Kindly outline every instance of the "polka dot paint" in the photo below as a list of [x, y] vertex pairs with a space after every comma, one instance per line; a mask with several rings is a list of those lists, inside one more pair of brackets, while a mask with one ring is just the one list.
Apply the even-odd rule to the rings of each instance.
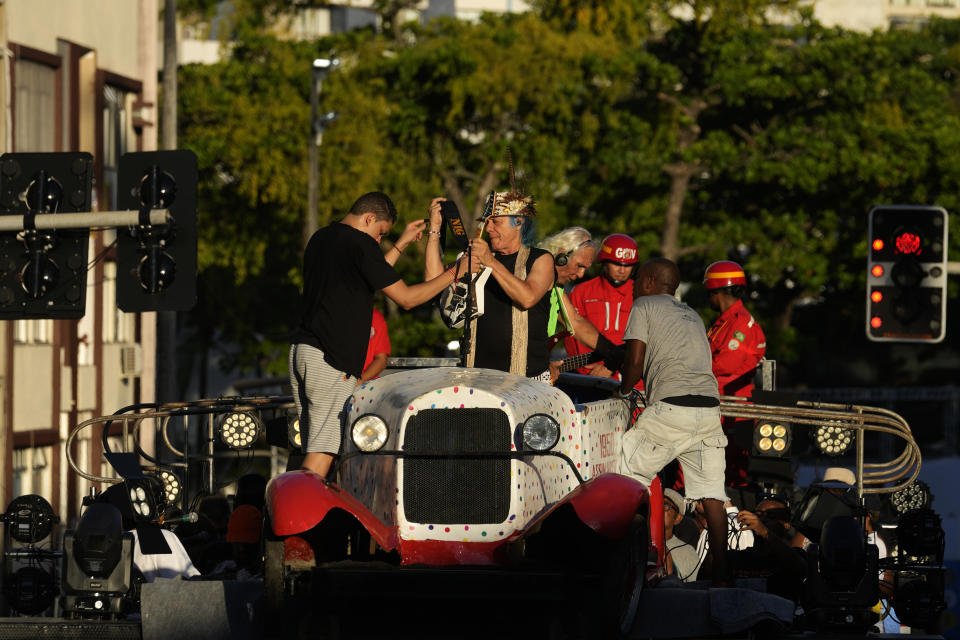
[[[511, 426], [511, 433], [531, 415], [540, 413], [552, 416], [561, 426], [561, 438], [554, 450], [567, 456], [570, 462], [555, 456], [533, 456], [510, 460], [510, 512], [504, 522], [488, 524], [446, 522], [420, 523], [406, 521], [403, 505], [403, 461], [393, 456], [352, 456], [341, 466], [340, 485], [369, 510], [373, 516], [398, 533], [402, 539], [421, 541], [482, 542], [517, 538], [543, 514], [577, 486], [575, 467], [585, 480], [616, 469], [620, 438], [627, 423], [627, 411], [624, 403], [614, 398], [575, 406], [564, 392], [549, 385], [506, 373], [482, 369], [438, 368], [407, 371], [378, 378], [375, 385], [368, 383], [361, 385], [351, 400], [348, 423], [344, 425], [343, 452], [356, 451], [350, 437], [350, 423], [359, 416], [361, 400], [364, 414], [372, 413], [381, 417], [391, 426], [385, 449], [403, 450], [404, 432], [407, 422], [422, 409], [488, 408], [503, 410]], [[511, 442], [510, 451], [517, 452], [516, 442]]]

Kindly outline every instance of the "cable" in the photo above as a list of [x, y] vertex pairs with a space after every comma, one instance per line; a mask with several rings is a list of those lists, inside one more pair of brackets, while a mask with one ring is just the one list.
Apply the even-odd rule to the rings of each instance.
[[87, 266], [87, 271], [89, 271], [99, 262], [104, 259], [109, 250], [113, 248], [117, 243], [117, 239], [114, 239], [110, 244], [105, 246], [99, 254], [93, 258]]

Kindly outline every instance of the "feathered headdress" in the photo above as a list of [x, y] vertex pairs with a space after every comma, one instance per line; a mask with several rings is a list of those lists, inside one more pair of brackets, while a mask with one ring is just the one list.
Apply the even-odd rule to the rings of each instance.
[[536, 215], [535, 202], [533, 197], [525, 194], [517, 187], [511, 153], [508, 146], [507, 153], [509, 172], [510, 191], [491, 192], [488, 198], [482, 218], [502, 216], [528, 216], [532, 217]]

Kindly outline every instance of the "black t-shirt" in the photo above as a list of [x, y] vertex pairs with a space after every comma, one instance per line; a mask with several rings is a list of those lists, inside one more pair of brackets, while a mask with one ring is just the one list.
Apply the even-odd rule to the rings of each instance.
[[[484, 287], [484, 315], [477, 320], [477, 327], [474, 365], [479, 368], [486, 368], [509, 371], [510, 365], [511, 342], [513, 337], [512, 316], [513, 302], [495, 279], [491, 276]], [[549, 311], [549, 295], [545, 294], [534, 306], [527, 310], [528, 329], [527, 376], [539, 375], [548, 369], [547, 330]], [[507, 255], [496, 254], [497, 260], [513, 274], [518, 253]], [[531, 248], [526, 264], [528, 275], [538, 257], [549, 252], [536, 248]]]
[[309, 241], [304, 254], [304, 278], [303, 311], [300, 325], [294, 335], [293, 342], [310, 345], [322, 350], [326, 361], [336, 369], [357, 377], [361, 375], [369, 339], [375, 292], [391, 285], [401, 278], [386, 261], [377, 242], [370, 236], [346, 224], [337, 222], [317, 231]]

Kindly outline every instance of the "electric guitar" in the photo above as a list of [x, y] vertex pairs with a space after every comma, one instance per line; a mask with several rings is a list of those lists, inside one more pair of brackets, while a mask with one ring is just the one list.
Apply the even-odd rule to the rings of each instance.
[[[485, 267], [478, 273], [472, 273], [449, 285], [440, 295], [439, 302], [441, 317], [448, 328], [455, 329], [463, 327], [469, 311], [471, 321], [484, 314], [484, 287], [492, 272], [492, 267]], [[444, 201], [440, 207], [448, 209], [443, 213], [456, 237], [463, 228], [462, 221], [452, 201]], [[491, 193], [484, 211], [478, 222], [477, 239], [482, 237], [486, 221], [493, 213], [496, 195]], [[454, 220], [460, 222], [455, 225]]]

